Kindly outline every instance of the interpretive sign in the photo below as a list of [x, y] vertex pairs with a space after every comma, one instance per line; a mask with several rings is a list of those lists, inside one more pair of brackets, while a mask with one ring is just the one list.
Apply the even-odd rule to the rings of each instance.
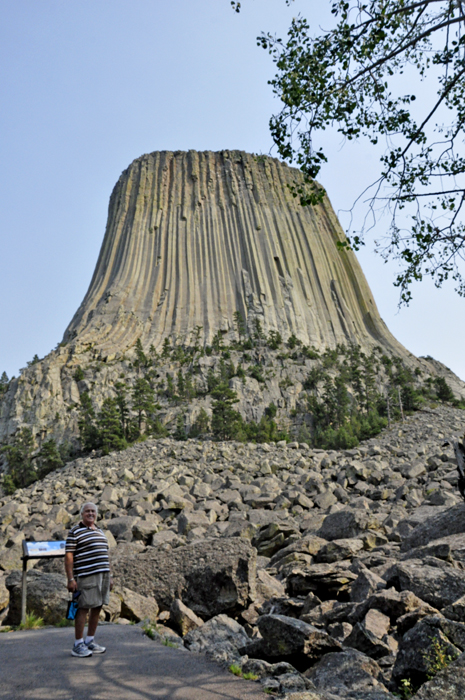
[[66, 542], [64, 540], [60, 541], [57, 540], [53, 541], [43, 541], [33, 542], [24, 540], [22, 544], [23, 546], [23, 557], [29, 559], [34, 558], [51, 557], [64, 556], [65, 552], [65, 546]]
[[44, 541], [29, 541], [23, 540], [22, 545], [23, 550], [22, 585], [21, 623], [26, 623], [27, 578], [27, 563], [29, 559], [33, 559], [57, 557], [65, 557], [65, 546], [66, 542], [64, 540]]

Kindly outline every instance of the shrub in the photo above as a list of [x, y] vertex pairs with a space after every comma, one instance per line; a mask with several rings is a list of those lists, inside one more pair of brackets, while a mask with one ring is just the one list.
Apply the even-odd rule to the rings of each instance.
[[40, 628], [44, 626], [44, 622], [43, 618], [38, 616], [31, 612], [26, 615], [26, 621], [18, 626], [20, 630], [25, 630], [36, 629]]
[[443, 377], [436, 377], [434, 381], [436, 392], [437, 398], [441, 401], [450, 402], [454, 400], [454, 395], [450, 387], [446, 381]]
[[78, 382], [84, 379], [84, 372], [80, 366], [79, 367], [78, 365], [73, 374], [73, 377], [76, 382]]

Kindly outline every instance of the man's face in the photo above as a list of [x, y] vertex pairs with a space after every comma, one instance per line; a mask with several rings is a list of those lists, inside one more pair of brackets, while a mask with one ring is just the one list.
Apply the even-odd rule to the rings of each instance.
[[86, 506], [83, 511], [82, 516], [82, 521], [85, 526], [90, 527], [95, 523], [97, 515], [95, 508], [91, 506]]

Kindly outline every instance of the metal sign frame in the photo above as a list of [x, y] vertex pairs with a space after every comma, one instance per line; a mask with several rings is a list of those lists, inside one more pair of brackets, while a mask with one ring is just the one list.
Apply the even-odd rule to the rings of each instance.
[[27, 562], [31, 559], [56, 558], [65, 556], [65, 548], [66, 540], [38, 541], [39, 542], [23, 540], [22, 543], [23, 554], [22, 559], [22, 582], [21, 605], [21, 623], [25, 625], [26, 619], [27, 583]]

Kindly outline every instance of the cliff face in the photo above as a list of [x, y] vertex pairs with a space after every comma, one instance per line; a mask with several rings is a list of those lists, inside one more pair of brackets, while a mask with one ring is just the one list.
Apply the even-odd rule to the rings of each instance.
[[382, 321], [360, 267], [353, 253], [336, 249], [336, 242], [345, 238], [328, 200], [322, 206], [302, 208], [289, 191], [288, 184], [302, 179], [300, 173], [273, 159], [237, 152], [189, 152], [156, 152], [136, 159], [120, 178], [111, 196], [106, 234], [90, 287], [81, 305], [65, 333], [65, 341], [75, 340], [81, 347], [89, 343], [106, 354], [129, 348], [140, 338], [144, 346], [159, 346], [166, 336], [188, 337], [197, 325], [202, 327], [201, 336], [208, 343], [219, 329], [227, 334], [234, 333], [234, 312], [239, 311], [252, 332], [258, 318], [265, 333], [275, 329], [285, 338], [293, 334], [306, 344], [320, 348], [353, 341], [368, 347], [377, 344], [405, 354]]
[[[197, 333], [196, 345], [210, 344], [220, 330], [225, 344], [239, 339], [234, 317], [238, 311], [252, 337], [260, 327], [266, 338], [271, 330], [280, 333], [285, 342], [292, 334], [305, 345], [321, 350], [354, 343], [368, 355], [376, 346], [422, 373], [445, 376], [457, 395], [465, 395], [465, 385], [444, 367], [414, 358], [390, 333], [381, 319], [364, 276], [353, 252], [336, 248], [345, 237], [327, 198], [320, 206], [304, 208], [293, 198], [287, 185], [301, 181], [301, 174], [276, 160], [235, 151], [219, 152], [156, 152], [136, 159], [120, 178], [111, 195], [106, 233], [91, 284], [59, 347], [12, 382], [0, 405], [0, 443], [7, 441], [24, 425], [32, 428], [38, 444], [48, 437], [77, 443], [80, 394], [88, 391], [97, 410], [105, 398], [114, 396], [115, 384], [123, 378], [130, 390], [139, 372], [132, 362], [138, 338], [147, 353], [152, 344], [157, 351], [168, 337], [171, 345], [192, 345], [192, 334]], [[259, 420], [267, 404], [273, 401], [285, 421], [305, 400], [304, 384], [314, 361], [310, 359], [295, 362], [259, 352], [247, 362], [266, 365], [266, 381], [259, 384], [245, 363], [247, 377], [232, 380], [239, 399], [237, 407], [245, 418]], [[158, 364], [152, 382], [165, 409], [164, 422], [170, 424], [179, 410], [163, 397], [162, 384], [175, 376], [180, 367], [167, 359]], [[218, 371], [218, 358], [202, 355], [196, 359], [196, 381], [206, 387], [208, 371]], [[192, 418], [201, 405], [210, 410], [209, 398], [194, 401], [187, 410]], [[232, 353], [234, 364], [246, 362], [246, 356]]]

